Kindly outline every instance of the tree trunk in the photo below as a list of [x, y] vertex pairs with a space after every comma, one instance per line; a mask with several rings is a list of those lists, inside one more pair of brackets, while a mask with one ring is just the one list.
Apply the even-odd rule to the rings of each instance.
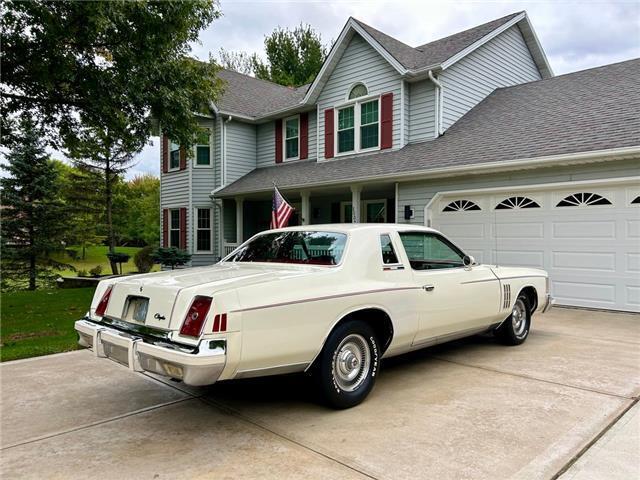
[[[110, 157], [107, 156], [105, 164], [105, 190], [106, 212], [106, 217], [108, 232], [109, 253], [115, 253], [115, 236], [113, 228], [112, 213], [112, 180], [110, 164]], [[117, 263], [110, 259], [110, 264], [113, 275], [118, 275], [118, 270]]]
[[36, 290], [36, 256], [34, 246], [34, 238], [35, 236], [33, 224], [34, 223], [30, 222], [29, 231], [29, 243], [30, 247], [29, 260], [29, 281], [28, 290]]

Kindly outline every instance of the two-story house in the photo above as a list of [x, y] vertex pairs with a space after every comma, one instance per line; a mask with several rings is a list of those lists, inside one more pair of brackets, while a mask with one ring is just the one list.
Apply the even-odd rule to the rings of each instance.
[[550, 271], [555, 297], [563, 304], [636, 311], [640, 310], [640, 119], [640, 61], [635, 60], [555, 77], [526, 13], [520, 12], [414, 48], [350, 17], [312, 84], [293, 89], [225, 70], [219, 72], [227, 87], [222, 97], [201, 120], [203, 131], [191, 156], [163, 136], [161, 151], [162, 244], [183, 247], [193, 254], [193, 266], [211, 264], [257, 232], [268, 228], [274, 182], [296, 209], [291, 224], [315, 224], [335, 222], [405, 222], [430, 225], [443, 231], [480, 262], [537, 266]]

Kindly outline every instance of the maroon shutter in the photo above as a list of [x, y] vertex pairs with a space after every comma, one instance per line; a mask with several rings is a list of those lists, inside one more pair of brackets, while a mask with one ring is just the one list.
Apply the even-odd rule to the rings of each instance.
[[324, 153], [325, 158], [333, 158], [334, 154], [334, 111], [332, 108], [325, 110], [325, 155]]
[[275, 121], [275, 163], [281, 163], [283, 159], [283, 153], [282, 149], [283, 145], [283, 125], [282, 118]]
[[186, 169], [186, 149], [183, 145], [182, 147], [181, 145], [179, 153], [180, 157], [180, 165], [179, 169], [182, 170]]
[[162, 244], [163, 247], [169, 247], [169, 210], [167, 209], [163, 209], [163, 218], [162, 239], [163, 239]]
[[381, 149], [387, 149], [392, 147], [393, 139], [392, 137], [393, 133], [393, 93], [384, 93], [381, 98]]
[[187, 246], [187, 208], [180, 208], [180, 214], [179, 212], [180, 222], [180, 249], [186, 250]]
[[163, 174], [168, 172], [168, 167], [169, 145], [169, 140], [167, 135], [163, 135], [162, 144], [162, 152], [161, 156], [162, 166], [162, 170]]
[[308, 112], [304, 112], [300, 114], [300, 129], [299, 136], [300, 146], [299, 159], [308, 159]]

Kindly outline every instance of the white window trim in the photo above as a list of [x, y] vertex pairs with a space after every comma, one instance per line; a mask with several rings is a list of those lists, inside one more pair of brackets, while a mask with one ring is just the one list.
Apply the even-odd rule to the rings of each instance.
[[[180, 208], [169, 208], [168, 222], [169, 242], [169, 247], [172, 247], [180, 249], [180, 235], [181, 237], [180, 228]], [[178, 228], [173, 228], [172, 219], [172, 215], [174, 211], [178, 211]], [[178, 246], [172, 245], [171, 241], [172, 237], [172, 232], [177, 230], [178, 234]]]
[[[334, 156], [338, 157], [381, 150], [381, 95], [377, 94], [357, 98], [334, 107]], [[376, 147], [360, 148], [360, 138], [361, 114], [360, 105], [374, 100], [378, 100], [378, 144]], [[350, 106], [354, 106], [354, 150], [343, 152], [338, 152], [338, 137], [339, 115], [339, 111]]]
[[[197, 254], [213, 254], [214, 242], [214, 225], [213, 208], [206, 206], [201, 207], [194, 207], [193, 212], [193, 219], [194, 217], [193, 226], [194, 252]], [[201, 230], [198, 226], [198, 210], [209, 210], [210, 220], [210, 244], [211, 248], [207, 250], [202, 250], [198, 249], [198, 231]]]
[[[294, 115], [283, 119], [282, 144], [283, 160], [284, 162], [291, 161], [299, 160], [300, 158], [300, 114]], [[287, 139], [286, 134], [286, 122], [293, 119], [296, 119], [298, 123], [298, 134], [297, 138], [298, 144], [298, 155], [294, 157], [286, 157], [286, 143]]]
[[209, 131], [209, 164], [205, 165], [197, 165], [197, 146], [204, 146], [204, 144], [198, 144], [194, 145], [193, 150], [193, 168], [198, 169], [213, 169], [213, 160], [214, 156], [213, 145], [213, 129], [210, 127], [201, 127]]
[[[181, 146], [177, 144], [171, 140], [169, 140], [168, 162], [168, 172], [179, 171], [180, 169], [180, 154]], [[172, 143], [173, 144], [177, 145], [178, 157], [178, 166], [172, 168], [171, 165], [171, 155], [173, 151], [171, 147]]]
[[[366, 208], [368, 204], [375, 203], [385, 203], [384, 218], [384, 223], [386, 223], [388, 219], [387, 204], [387, 199], [375, 199], [373, 200], [361, 200], [360, 219], [360, 223], [366, 223]], [[352, 201], [341, 201], [340, 204], [340, 219], [341, 223], [345, 223], [344, 207], [348, 205], [352, 205]]]

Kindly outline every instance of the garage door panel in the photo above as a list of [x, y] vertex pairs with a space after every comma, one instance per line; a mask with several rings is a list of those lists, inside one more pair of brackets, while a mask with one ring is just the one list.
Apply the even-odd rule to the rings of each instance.
[[553, 231], [553, 238], [570, 238], [574, 239], [593, 238], [605, 238], [614, 239], [616, 231], [615, 225], [615, 221], [600, 221], [596, 220], [588, 221], [576, 221], [561, 220], [553, 222], [552, 233]]
[[606, 252], [608, 253], [589, 251], [580, 252], [562, 251], [554, 251], [552, 254], [552, 267], [555, 269], [559, 268], [585, 270], [597, 270], [601, 271], [614, 272], [616, 267], [616, 256], [615, 252]]
[[[640, 312], [640, 206], [631, 204], [638, 194], [638, 179], [629, 179], [622, 182], [613, 180], [609, 183], [600, 181], [596, 187], [593, 183], [576, 182], [574, 187], [551, 188], [511, 191], [507, 188], [484, 193], [464, 194], [464, 198], [480, 206], [482, 210], [452, 212], [445, 214], [437, 210], [430, 212], [434, 227], [441, 230], [481, 262], [526, 266], [547, 269], [552, 280], [553, 292], [559, 304], [623, 310]], [[557, 207], [558, 202], [567, 196], [580, 197], [579, 192], [594, 192], [604, 196], [611, 205], [585, 205]], [[505, 210], [494, 210], [500, 200], [516, 196], [534, 198], [541, 208], [518, 209], [513, 203]], [[453, 192], [442, 195], [441, 205], [446, 205], [462, 197]]]

